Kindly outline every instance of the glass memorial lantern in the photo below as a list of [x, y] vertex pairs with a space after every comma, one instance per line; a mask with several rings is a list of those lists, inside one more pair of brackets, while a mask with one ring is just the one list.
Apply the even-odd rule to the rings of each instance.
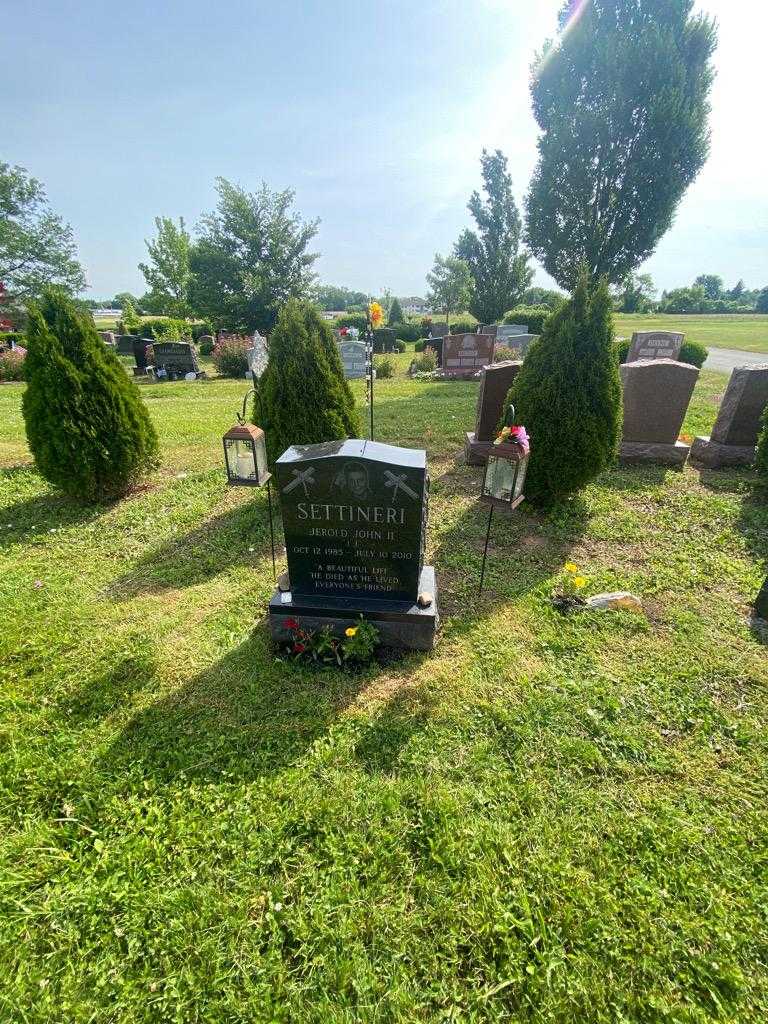
[[481, 501], [494, 507], [509, 511], [514, 510], [524, 499], [523, 489], [530, 455], [527, 435], [524, 428], [514, 426], [509, 422], [514, 420], [514, 408], [510, 406], [507, 416], [507, 424], [501, 432], [488, 455], [481, 495]]
[[228, 481], [230, 485], [262, 487], [270, 479], [267, 464], [265, 437], [263, 430], [254, 425], [241, 422], [232, 427], [224, 436], [223, 441]]

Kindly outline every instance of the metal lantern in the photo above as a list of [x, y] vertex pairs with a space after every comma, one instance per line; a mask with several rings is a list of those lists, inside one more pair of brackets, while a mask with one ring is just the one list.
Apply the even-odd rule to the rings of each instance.
[[482, 593], [493, 514], [496, 508], [510, 513], [524, 501], [523, 491], [529, 460], [528, 438], [522, 430], [522, 444], [510, 439], [515, 417], [514, 407], [509, 405], [505, 419], [505, 428], [500, 435], [500, 439], [492, 447], [488, 455], [480, 498], [482, 502], [490, 506], [485, 541], [478, 595]]
[[517, 444], [501, 443], [494, 446], [488, 455], [480, 501], [498, 508], [512, 512], [524, 499], [523, 488], [528, 467], [529, 455]]
[[271, 479], [267, 466], [266, 446], [264, 432], [257, 426], [240, 422], [233, 426], [224, 436], [223, 441], [228, 481], [232, 485], [261, 487]]

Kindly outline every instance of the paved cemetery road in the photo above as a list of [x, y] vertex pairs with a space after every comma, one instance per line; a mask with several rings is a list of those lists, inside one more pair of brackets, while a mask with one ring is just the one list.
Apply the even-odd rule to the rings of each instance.
[[734, 368], [742, 366], [758, 366], [768, 364], [768, 356], [764, 353], [759, 353], [723, 348], [713, 348], [709, 348], [709, 355], [704, 367], [706, 369], [730, 373]]

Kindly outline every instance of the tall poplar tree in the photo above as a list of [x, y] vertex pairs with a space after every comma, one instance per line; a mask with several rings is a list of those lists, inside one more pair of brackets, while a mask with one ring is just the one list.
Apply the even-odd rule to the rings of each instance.
[[482, 323], [493, 323], [499, 321], [506, 311], [519, 303], [533, 276], [533, 272], [528, 266], [528, 254], [519, 252], [521, 221], [512, 191], [512, 181], [507, 169], [507, 159], [499, 149], [492, 154], [483, 149], [481, 160], [485, 199], [475, 190], [467, 204], [477, 226], [477, 231], [466, 229], [461, 235], [454, 248], [454, 254], [468, 265], [473, 281], [473, 289], [468, 310]]
[[705, 163], [709, 150], [709, 94], [713, 76], [711, 57], [717, 42], [713, 20], [693, 12], [694, 0], [584, 0], [579, 5], [570, 0], [560, 12], [560, 41], [547, 43], [534, 66], [531, 87], [533, 111], [540, 128], [539, 157], [527, 199], [527, 241], [533, 253], [560, 286], [572, 290], [584, 265], [592, 281], [605, 276], [610, 284], [619, 284], [649, 256], [670, 226], [680, 200]]
[[190, 314], [189, 292], [191, 280], [190, 256], [191, 238], [185, 227], [183, 218], [179, 218], [178, 226], [170, 217], [155, 217], [157, 236], [153, 241], [145, 240], [150, 262], [138, 264], [146, 280], [153, 305], [164, 314], [174, 317], [185, 318]]

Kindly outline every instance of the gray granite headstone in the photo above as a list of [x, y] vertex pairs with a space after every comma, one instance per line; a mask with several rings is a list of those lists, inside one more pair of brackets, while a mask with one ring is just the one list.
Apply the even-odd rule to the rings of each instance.
[[268, 359], [267, 340], [257, 330], [252, 337], [252, 346], [247, 352], [248, 365], [250, 373], [255, 375], [258, 380], [261, 377], [267, 365]]
[[290, 590], [275, 594], [270, 604], [270, 626], [273, 637], [283, 637], [286, 617], [308, 618], [316, 629], [327, 623], [335, 632], [355, 623], [361, 614], [375, 624], [386, 640], [399, 646], [431, 649], [437, 624], [436, 598], [429, 608], [419, 608], [417, 601], [426, 589], [435, 596], [434, 569], [423, 565], [429, 488], [425, 452], [361, 440], [349, 440], [289, 448], [277, 461], [275, 467], [283, 519]]
[[717, 418], [710, 437], [696, 437], [691, 456], [710, 468], [750, 464], [755, 461], [757, 444], [764, 410], [768, 404], [768, 364], [762, 366], [740, 367], [733, 370], [726, 392], [719, 409]]
[[499, 325], [496, 336], [498, 341], [505, 341], [508, 339], [517, 335], [524, 335], [528, 334], [528, 329], [527, 325], [515, 324], [507, 324], [503, 325]]
[[678, 439], [699, 373], [697, 367], [670, 359], [637, 360], [621, 365], [620, 371], [623, 388], [624, 410], [623, 437], [621, 449], [621, 460], [627, 462], [664, 462], [675, 465], [684, 465], [691, 447]]
[[116, 335], [116, 344], [117, 352], [122, 355], [133, 355], [133, 344], [136, 337], [135, 335]]
[[155, 367], [163, 369], [169, 379], [184, 377], [189, 373], [200, 374], [199, 366], [195, 350], [191, 344], [183, 342], [154, 342], [153, 347]]
[[339, 351], [346, 379], [357, 379], [364, 378], [367, 372], [366, 353], [366, 345], [360, 342], [348, 341], [340, 341], [339, 346]]
[[445, 338], [449, 333], [449, 325], [443, 322], [432, 323], [430, 330], [430, 338]]
[[505, 399], [522, 365], [522, 361], [504, 361], [487, 366], [483, 369], [477, 403], [475, 431], [465, 434], [465, 455], [467, 463], [473, 465], [480, 465], [484, 463], [495, 439]]
[[657, 359], [665, 359], [678, 360], [684, 339], [684, 334], [672, 332], [650, 331], [652, 332], [633, 332], [631, 345], [627, 359], [628, 363], [640, 360]]
[[490, 335], [496, 337], [500, 329], [500, 325], [496, 324], [484, 325], [486, 324], [479, 324], [476, 333], [479, 334]]

